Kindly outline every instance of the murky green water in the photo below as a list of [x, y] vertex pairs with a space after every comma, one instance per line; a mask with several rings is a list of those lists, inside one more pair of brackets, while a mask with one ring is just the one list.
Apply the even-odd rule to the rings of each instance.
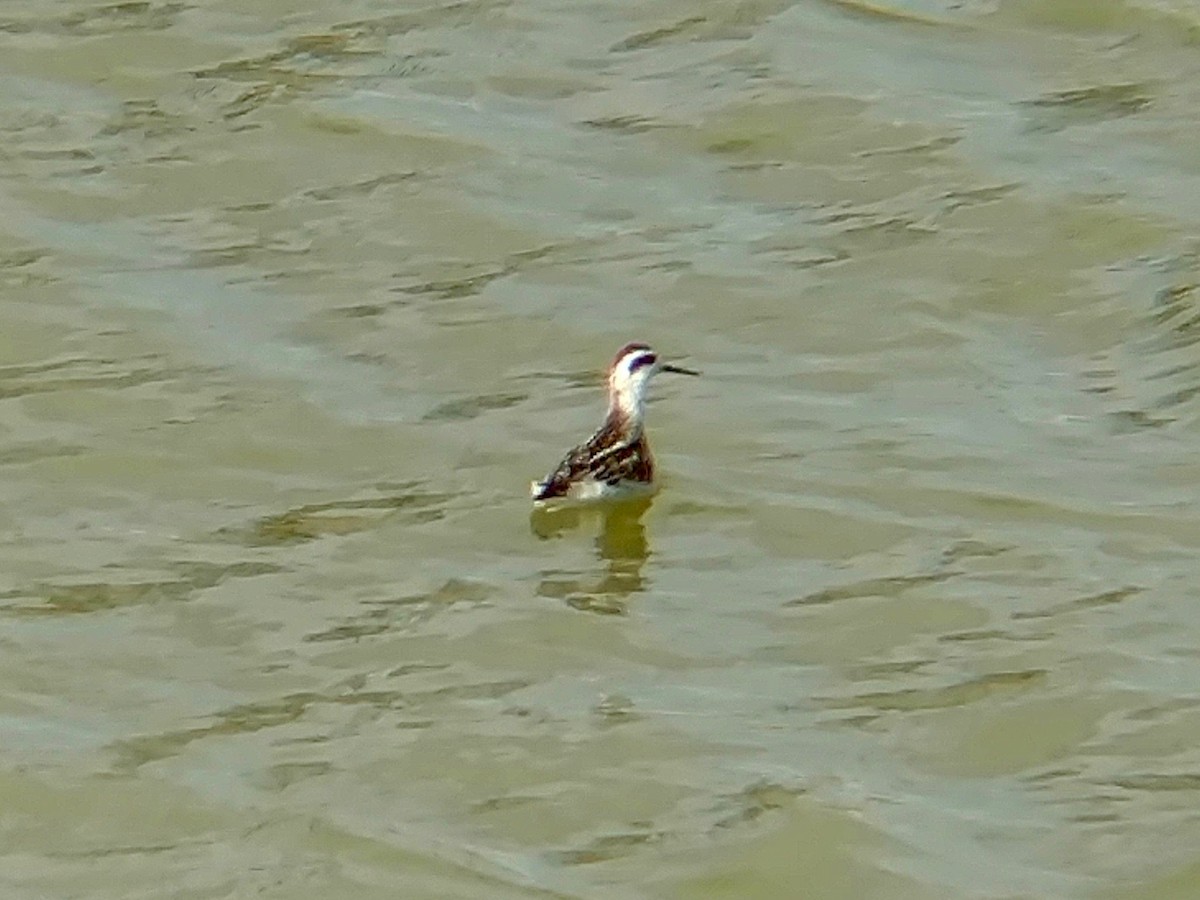
[[[8, 0], [0, 9], [0, 846], [4, 897], [482, 897], [1191, 898], [1200, 895], [1200, 499], [1200, 13], [1186, 0], [655, 3], [123, 2]], [[648, 508], [531, 518], [526, 491], [601, 414], [596, 371], [634, 337], [705, 370], [704, 379], [657, 382], [649, 423], [666, 486]]]

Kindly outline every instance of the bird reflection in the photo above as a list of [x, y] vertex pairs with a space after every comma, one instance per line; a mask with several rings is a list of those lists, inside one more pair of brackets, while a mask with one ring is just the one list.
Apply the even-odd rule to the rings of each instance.
[[593, 507], [572, 507], [560, 509], [533, 509], [530, 520], [531, 531], [544, 540], [555, 539], [587, 525], [598, 524], [595, 548], [603, 569], [597, 576], [551, 570], [543, 571], [539, 593], [564, 600], [572, 608], [600, 614], [625, 615], [630, 596], [643, 590], [645, 585], [642, 569], [650, 554], [645, 528], [641, 520], [651, 504], [651, 498], [643, 497], [618, 503], [608, 503]]

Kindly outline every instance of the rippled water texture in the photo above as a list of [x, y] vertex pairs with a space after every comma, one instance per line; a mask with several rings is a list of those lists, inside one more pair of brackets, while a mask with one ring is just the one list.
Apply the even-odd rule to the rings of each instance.
[[[1200, 461], [1200, 14], [1190, 0], [543, 2], [539, 0], [170, 2], [5, 1], [0, 10], [0, 880], [4, 897], [955, 898], [1142, 900], [1200, 897]], [[666, 484], [651, 504], [532, 516], [526, 490], [599, 420], [598, 370], [629, 339], [644, 339], [705, 377], [656, 381], [649, 427]]]

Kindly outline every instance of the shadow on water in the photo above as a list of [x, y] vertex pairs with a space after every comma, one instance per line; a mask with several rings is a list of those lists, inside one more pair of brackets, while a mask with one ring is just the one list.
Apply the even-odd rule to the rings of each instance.
[[625, 615], [629, 597], [646, 588], [642, 570], [650, 552], [642, 517], [651, 505], [652, 498], [643, 498], [598, 506], [555, 509], [535, 508], [529, 517], [532, 532], [543, 540], [557, 539], [568, 533], [599, 523], [595, 546], [603, 570], [599, 575], [564, 572], [560, 570], [544, 570], [538, 591], [539, 595], [561, 599], [574, 609], [606, 615]]

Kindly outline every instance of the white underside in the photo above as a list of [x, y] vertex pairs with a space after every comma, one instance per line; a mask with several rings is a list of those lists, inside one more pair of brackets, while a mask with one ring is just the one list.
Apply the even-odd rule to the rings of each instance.
[[[622, 481], [615, 485], [591, 479], [583, 479], [572, 483], [566, 495], [534, 501], [536, 506], [545, 506], [566, 503], [585, 503], [617, 500], [647, 496], [655, 492], [655, 485], [651, 483], [628, 481]], [[536, 497], [544, 483], [535, 481], [531, 485], [531, 494]]]

